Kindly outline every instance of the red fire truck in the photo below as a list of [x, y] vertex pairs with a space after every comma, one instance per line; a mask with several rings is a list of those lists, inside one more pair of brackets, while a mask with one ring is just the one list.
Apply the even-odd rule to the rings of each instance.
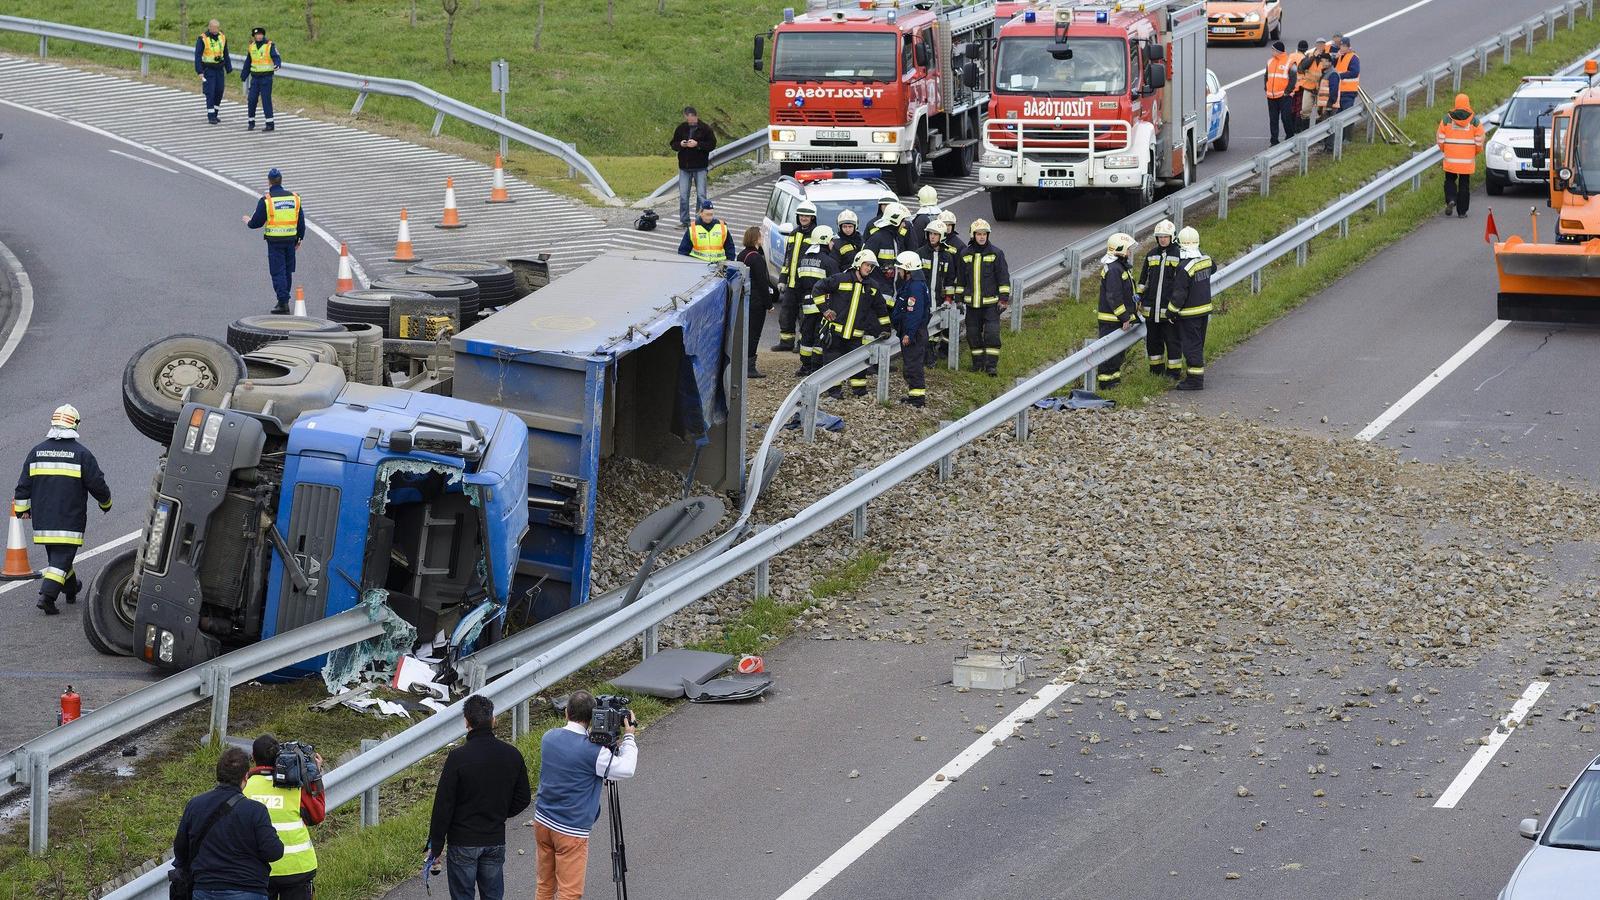
[[[891, 170], [893, 189], [905, 196], [915, 191], [923, 162], [931, 161], [937, 175], [954, 178], [968, 174], [976, 157], [987, 94], [982, 92], [995, 24], [995, 0], [962, 3], [952, 0], [814, 0], [801, 16], [786, 8], [783, 22], [774, 28], [770, 91], [770, 153], [786, 175], [812, 167], [846, 168], [860, 166]], [[755, 38], [755, 68], [764, 71], [764, 35]]]
[[1019, 201], [1059, 198], [1072, 191], [1106, 190], [1120, 194], [1129, 213], [1152, 203], [1159, 181], [1190, 182], [1206, 137], [1206, 17], [1201, 0], [1147, 0], [1139, 4], [1059, 2], [1026, 9], [1001, 27], [996, 50], [992, 97], [979, 160], [980, 182], [990, 194], [994, 218], [1007, 222], [1014, 217]]

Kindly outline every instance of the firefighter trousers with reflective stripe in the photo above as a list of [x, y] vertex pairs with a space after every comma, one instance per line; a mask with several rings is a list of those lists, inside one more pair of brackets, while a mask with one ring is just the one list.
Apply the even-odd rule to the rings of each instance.
[[[821, 365], [825, 366], [856, 347], [871, 343], [874, 338], [864, 335], [853, 339], [847, 339], [835, 336], [828, 349], [821, 357]], [[850, 376], [848, 380], [849, 387], [858, 395], [866, 393], [872, 368], [865, 367]]]
[[272, 96], [273, 78], [272, 74], [261, 74], [251, 73], [247, 95], [248, 109], [248, 123], [255, 123], [258, 100], [263, 110], [266, 124], [270, 125], [274, 124], [274, 117]]
[[41, 572], [40, 597], [45, 602], [53, 602], [64, 588], [69, 597], [76, 597], [82, 586], [74, 571], [74, 559], [81, 546], [71, 544], [50, 544], [46, 546], [47, 566]]
[[[1101, 364], [1097, 371], [1097, 387], [1111, 387], [1121, 382], [1121, 369], [1126, 355], [1125, 351], [1118, 353]], [[1120, 332], [1121, 328], [1120, 324], [1115, 322], [1099, 322], [1098, 327], [1098, 333], [1100, 337]]]
[[1177, 333], [1171, 322], [1164, 318], [1158, 321], [1150, 317], [1147, 311], [1146, 324], [1147, 328], [1146, 343], [1148, 362], [1152, 372], [1165, 368], [1181, 369], [1181, 347]]
[[1175, 323], [1182, 347], [1182, 364], [1187, 370], [1188, 374], [1197, 375], [1204, 374], [1204, 346], [1209, 314], [1189, 317], [1180, 317]]
[[823, 353], [821, 346], [821, 328], [823, 321], [820, 310], [816, 312], [801, 312], [799, 324], [799, 341], [798, 345], [802, 367], [810, 372], [820, 367]]
[[966, 316], [967, 340], [972, 353], [974, 371], [993, 372], [997, 370], [1001, 344], [1000, 331], [1000, 308], [997, 303], [984, 306], [969, 306]]
[[907, 397], [914, 399], [926, 397], [925, 368], [928, 356], [929, 333], [926, 324], [915, 333], [910, 335], [910, 341], [901, 345], [903, 373], [907, 388]]
[[779, 342], [793, 345], [796, 341], [796, 333], [797, 325], [800, 315], [800, 309], [804, 299], [798, 288], [782, 287], [779, 311]]
[[1471, 175], [1444, 172], [1444, 197], [1447, 204], [1453, 203], [1459, 214], [1467, 211], [1470, 205], [1471, 189]]

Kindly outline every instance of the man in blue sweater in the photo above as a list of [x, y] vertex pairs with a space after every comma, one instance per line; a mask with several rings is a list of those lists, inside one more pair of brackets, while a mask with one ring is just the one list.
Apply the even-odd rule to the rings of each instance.
[[250, 757], [240, 748], [229, 748], [223, 752], [216, 766], [217, 787], [192, 799], [186, 805], [173, 844], [173, 867], [188, 870], [193, 880], [193, 900], [267, 900], [270, 865], [282, 857], [285, 849], [263, 804], [243, 796], [242, 789], [250, 768]]
[[584, 892], [590, 830], [599, 817], [601, 793], [605, 781], [629, 778], [635, 774], [637, 758], [634, 722], [628, 721], [616, 751], [591, 742], [587, 735], [596, 700], [589, 692], [579, 690], [570, 696], [566, 710], [566, 725], [547, 731], [542, 738], [540, 780], [534, 804], [537, 857], [536, 900], [580, 900]]

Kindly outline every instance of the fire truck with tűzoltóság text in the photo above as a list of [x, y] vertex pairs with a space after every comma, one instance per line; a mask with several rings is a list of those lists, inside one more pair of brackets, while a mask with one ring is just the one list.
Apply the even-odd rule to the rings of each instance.
[[[802, 15], [786, 8], [783, 21], [774, 28], [769, 104], [769, 148], [785, 175], [808, 168], [869, 167], [888, 169], [894, 189], [904, 196], [915, 191], [923, 162], [930, 161], [937, 176], [958, 177], [968, 174], [977, 155], [982, 116], [989, 96], [981, 90], [995, 27], [994, 0], [961, 3], [948, 0], [814, 0]], [[756, 36], [755, 68], [764, 70], [764, 36]]]
[[980, 182], [990, 194], [995, 219], [1011, 221], [1019, 201], [1058, 198], [1066, 191], [1107, 190], [1120, 194], [1129, 213], [1152, 203], [1158, 181], [1191, 182], [1205, 137], [1206, 65], [1206, 16], [1200, 0], [1151, 0], [1141, 3], [1060, 3], [1023, 12], [1002, 26], [997, 43], [992, 92], [979, 160]]

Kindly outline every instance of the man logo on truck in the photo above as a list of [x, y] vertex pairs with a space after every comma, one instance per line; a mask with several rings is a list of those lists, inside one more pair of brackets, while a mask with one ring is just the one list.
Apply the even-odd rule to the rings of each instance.
[[305, 594], [309, 596], [314, 596], [318, 595], [320, 584], [320, 574], [322, 570], [322, 564], [314, 557], [307, 553], [301, 553], [295, 557], [306, 577], [307, 583]]

